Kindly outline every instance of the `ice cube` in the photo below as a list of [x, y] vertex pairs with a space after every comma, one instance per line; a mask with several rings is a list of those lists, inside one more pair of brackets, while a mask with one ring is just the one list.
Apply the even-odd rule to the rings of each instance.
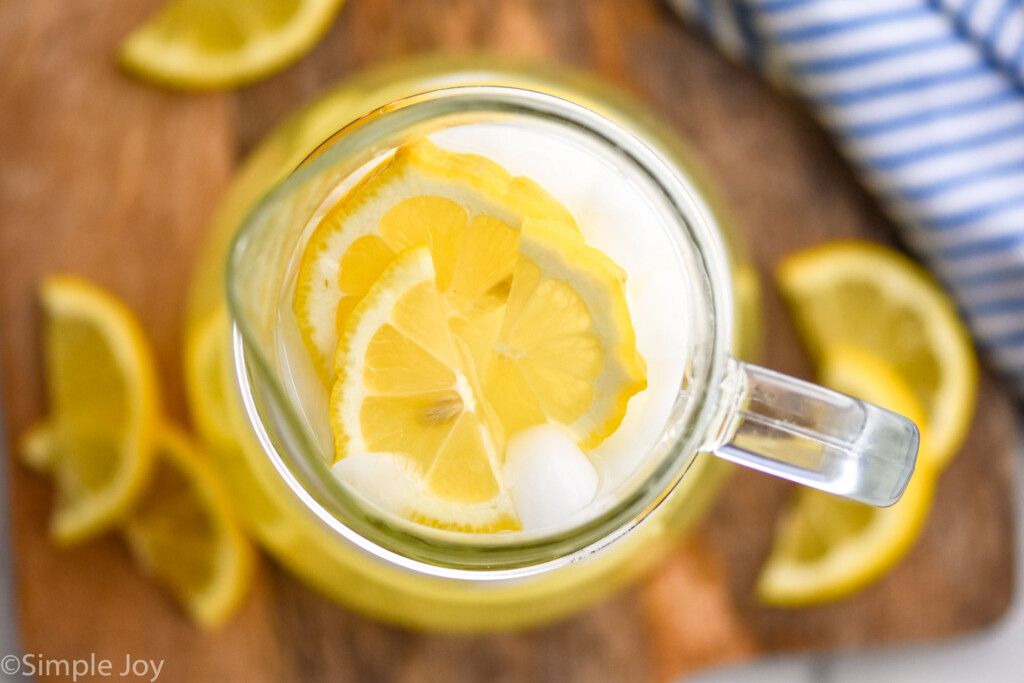
[[535, 529], [559, 523], [586, 506], [593, 500], [599, 484], [598, 474], [588, 458], [568, 433], [558, 426], [545, 424], [527, 428], [513, 435], [507, 443], [503, 475], [524, 530]]
[[422, 482], [411, 459], [401, 454], [382, 452], [373, 453], [357, 453], [340, 460], [332, 466], [333, 473], [356, 495], [380, 510], [387, 513], [404, 516], [415, 510], [422, 493]]

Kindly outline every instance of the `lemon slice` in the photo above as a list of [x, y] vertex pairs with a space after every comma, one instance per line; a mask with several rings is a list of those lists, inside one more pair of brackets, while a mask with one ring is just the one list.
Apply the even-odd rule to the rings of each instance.
[[437, 275], [441, 288], [460, 292], [458, 305], [467, 313], [483, 313], [503, 303], [516, 260], [516, 234], [524, 218], [556, 219], [575, 227], [570, 213], [534, 182], [524, 177], [513, 177], [492, 161], [476, 155], [449, 153], [425, 139], [404, 145], [374, 169], [323, 217], [306, 245], [297, 276], [294, 308], [303, 340], [320, 376], [329, 387], [335, 379], [334, 360], [339, 337], [353, 310], [400, 251], [427, 243], [438, 262]]
[[229, 500], [210, 466], [180, 432], [165, 426], [159, 430], [155, 446], [156, 463], [146, 495], [140, 500], [124, 523], [123, 532], [133, 554], [140, 565], [168, 588], [181, 602], [196, 621], [204, 626], [216, 626], [228, 618], [241, 603], [251, 582], [254, 553], [234, 518]]
[[364, 497], [385, 510], [420, 523], [445, 529], [478, 532], [520, 528], [508, 492], [502, 488], [498, 474], [503, 445], [484, 404], [470, 384], [476, 380], [467, 350], [449, 331], [445, 304], [437, 288], [433, 261], [429, 247], [421, 246], [407, 250], [392, 263], [352, 313], [337, 353], [338, 378], [331, 395], [331, 420], [336, 439], [336, 473]]
[[[756, 592], [763, 603], [783, 607], [796, 607], [816, 604], [845, 597], [872, 583], [899, 562], [911, 548], [923, 529], [932, 503], [936, 471], [922, 444], [917, 467], [902, 498], [890, 508], [877, 508], [810, 489], [800, 489], [795, 504], [781, 519], [771, 553], [758, 579]], [[880, 405], [908, 417], [923, 428], [924, 412], [910, 388], [891, 365], [854, 347], [839, 347], [827, 352], [820, 370], [820, 381], [833, 389]]]
[[620, 426], [630, 398], [646, 387], [646, 365], [636, 350], [635, 336], [623, 288], [625, 274], [603, 252], [585, 245], [580, 234], [562, 222], [527, 219], [523, 225], [519, 248], [521, 255], [514, 271], [508, 302], [492, 358], [484, 373], [484, 392], [508, 435], [535, 424], [553, 422], [566, 426], [583, 449], [593, 449]]
[[[337, 380], [331, 394], [331, 420], [336, 438], [336, 473], [378, 506], [424, 524], [460, 531], [491, 531], [519, 526], [501, 471], [507, 437], [529, 426], [551, 422], [564, 426], [578, 443], [592, 448], [618, 427], [630, 397], [646, 386], [645, 368], [636, 348], [620, 271], [610, 259], [585, 244], [574, 226], [552, 221], [526, 220], [516, 237], [519, 251], [503, 303], [481, 312], [480, 300], [489, 301], [490, 291], [470, 284], [453, 290], [444, 283], [474, 280], [426, 245], [406, 250], [388, 267], [350, 315], [336, 357]], [[476, 253], [487, 253], [488, 239], [503, 244], [508, 227], [499, 228], [492, 224], [465, 232]], [[466, 315], [464, 292], [474, 292], [472, 314]]]
[[41, 288], [44, 313], [44, 350], [50, 413], [43, 426], [31, 430], [25, 442], [26, 461], [53, 474], [58, 492], [50, 530], [58, 544], [73, 544], [110, 528], [127, 512], [144, 486], [152, 460], [150, 452], [158, 408], [156, 371], [152, 353], [139, 324], [130, 311], [108, 293], [83, 280], [68, 276], [50, 277]]
[[964, 440], [973, 414], [977, 390], [977, 364], [970, 338], [957, 316], [955, 307], [925, 270], [893, 250], [869, 243], [838, 242], [806, 250], [785, 260], [778, 273], [778, 283], [789, 304], [804, 342], [818, 361], [838, 345], [855, 347], [886, 362], [903, 380], [924, 410], [928, 448], [923, 450], [919, 459], [927, 459], [935, 469], [948, 463]]
[[262, 78], [283, 68], [310, 50], [327, 30], [341, 5], [343, 0], [203, 0], [172, 0], [145, 24], [130, 35], [121, 46], [120, 61], [125, 68], [146, 80], [187, 89], [210, 89], [236, 86]]

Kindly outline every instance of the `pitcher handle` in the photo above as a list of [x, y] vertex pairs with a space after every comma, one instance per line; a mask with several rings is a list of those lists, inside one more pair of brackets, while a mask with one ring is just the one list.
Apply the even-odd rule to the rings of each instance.
[[873, 404], [761, 367], [730, 359], [724, 387], [724, 420], [715, 441], [709, 448], [718, 457], [814, 488], [880, 507], [892, 505], [901, 497], [913, 471], [920, 438], [917, 426], [906, 418]]

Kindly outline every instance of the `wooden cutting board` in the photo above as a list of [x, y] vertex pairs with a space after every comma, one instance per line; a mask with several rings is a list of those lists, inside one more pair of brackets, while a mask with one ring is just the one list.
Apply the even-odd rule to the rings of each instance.
[[[288, 112], [338, 80], [389, 58], [424, 52], [478, 50], [553, 60], [589, 69], [645, 100], [689, 141], [728, 200], [763, 274], [790, 251], [828, 239], [858, 236], [892, 243], [894, 232], [807, 114], [744, 70], [723, 60], [654, 0], [350, 0], [321, 44], [303, 62], [260, 84], [232, 93], [189, 95], [164, 92], [121, 76], [112, 61], [121, 37], [145, 18], [160, 0], [35, 0], [0, 3], [0, 347], [9, 443], [43, 412], [36, 289], [42, 275], [60, 270], [83, 274], [112, 289], [139, 313], [157, 347], [169, 414], [184, 420], [180, 343], [182, 308], [187, 278], [213, 207], [239, 157]], [[941, 480], [935, 509], [922, 539], [896, 571], [851, 600], [795, 612], [765, 609], [752, 599], [752, 585], [770, 544], [773, 520], [791, 493], [790, 485], [750, 472], [739, 472], [705, 522], [646, 583], [568, 622], [529, 632], [479, 637], [424, 635], [378, 625], [326, 601], [265, 560], [255, 591], [238, 617], [219, 633], [203, 634], [188, 623], [169, 600], [136, 570], [118, 539], [108, 537], [73, 550], [57, 551], [45, 537], [52, 487], [13, 461], [8, 464], [21, 632], [26, 650], [53, 658], [110, 658], [118, 668], [127, 657], [166, 660], [160, 681], [479, 680], [662, 680], [700, 668], [780, 650], [819, 650], [927, 640], [965, 633], [997, 620], [1009, 603], [1012, 587], [1011, 468], [1012, 410], [1000, 388], [986, 375], [974, 427], [963, 451]], [[777, 295], [766, 285], [766, 365], [804, 377], [811, 373]]]

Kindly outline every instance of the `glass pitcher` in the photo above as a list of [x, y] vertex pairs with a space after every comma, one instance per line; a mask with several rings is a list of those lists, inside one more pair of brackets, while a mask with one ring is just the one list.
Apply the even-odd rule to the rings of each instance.
[[[190, 309], [186, 365], [194, 417], [251, 531], [287, 568], [332, 598], [375, 617], [408, 626], [453, 630], [485, 630], [525, 626], [557, 618], [587, 605], [644, 572], [698, 516], [723, 481], [720, 458], [874, 505], [890, 505], [899, 498], [913, 470], [919, 432], [910, 421], [876, 406], [735, 359], [730, 352], [749, 353], [754, 337], [747, 322], [756, 319], [753, 277], [730, 256], [721, 227], [675, 141], [641, 112], [577, 81], [499, 69], [471, 71], [421, 68], [352, 84], [315, 105], [248, 165], [226, 200], [199, 269]], [[575, 154], [635, 192], [662, 230], [682, 284], [665, 309], [685, 323], [689, 341], [674, 352], [682, 370], [657, 438], [639, 451], [636, 466], [593, 516], [550, 532], [474, 534], [420, 532], [364, 505], [330, 471], [332, 456], [320, 431], [327, 418], [310, 417], [296, 399], [296, 369], [282, 351], [297, 256], [327, 198], [406, 141], [426, 136], [475, 146], [472, 151], [497, 159], [533, 134], [551, 141], [556, 164], [514, 170], [536, 180], [559, 173], [558, 154]], [[600, 211], [603, 198], [582, 193], [566, 206], [573, 212]], [[236, 231], [236, 219], [277, 178], [285, 178], [256, 203]], [[338, 130], [304, 160], [316, 134]], [[492, 150], [481, 129], [510, 137]]]

